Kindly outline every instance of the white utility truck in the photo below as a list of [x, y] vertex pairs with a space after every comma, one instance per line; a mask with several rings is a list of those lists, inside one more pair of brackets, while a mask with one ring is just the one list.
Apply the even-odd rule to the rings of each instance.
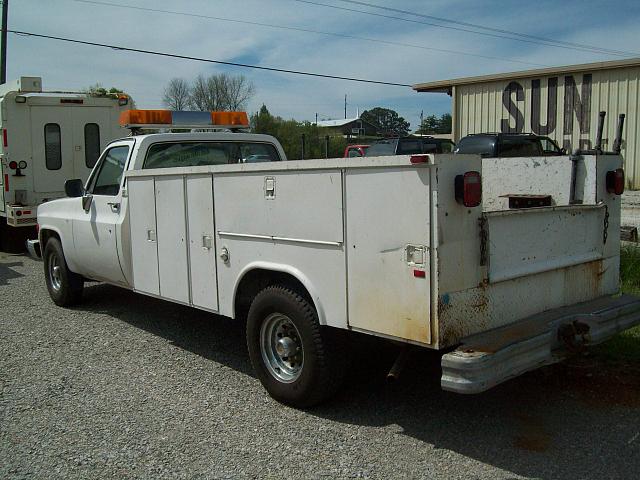
[[[85, 186], [79, 180], [66, 183], [69, 197], [40, 205], [38, 213], [46, 285], [54, 302], [65, 307], [80, 301], [84, 279], [100, 280], [147, 295], [247, 321], [247, 347], [257, 376], [273, 398], [295, 406], [309, 406], [332, 394], [344, 371], [340, 331], [353, 330], [409, 345], [447, 351], [442, 358], [442, 387], [460, 393], [478, 393], [526, 371], [560, 360], [566, 353], [601, 341], [640, 322], [640, 300], [619, 294], [620, 204], [624, 183], [621, 156], [606, 154], [532, 158], [484, 159], [476, 155], [426, 155], [287, 161], [278, 142], [269, 136], [240, 133], [171, 133], [133, 136], [112, 142], [104, 151]], [[175, 122], [182, 113], [129, 111], [123, 121], [132, 127]], [[232, 113], [224, 120], [201, 122], [194, 113], [184, 116], [194, 124], [244, 124]]]
[[87, 179], [103, 148], [112, 140], [125, 134], [118, 122], [121, 111], [128, 108], [129, 98], [123, 94], [98, 97], [85, 93], [59, 92], [47, 92], [42, 90], [42, 81], [40, 77], [22, 77], [17, 80], [0, 86], [0, 128], [2, 135], [0, 154], [0, 247], [12, 250], [24, 247], [24, 240], [28, 235], [35, 239], [36, 209], [40, 203], [64, 196], [64, 184], [66, 180], [76, 178]]

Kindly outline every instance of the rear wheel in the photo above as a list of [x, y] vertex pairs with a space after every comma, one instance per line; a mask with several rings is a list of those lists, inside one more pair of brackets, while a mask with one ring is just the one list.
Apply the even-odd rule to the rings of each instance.
[[290, 287], [278, 285], [268, 287], [261, 291], [252, 302], [247, 319], [247, 341], [250, 358], [257, 376], [271, 396], [282, 403], [297, 407], [307, 407], [321, 402], [335, 392], [343, 375], [343, 369], [338, 365], [337, 358], [327, 335], [320, 327], [315, 309], [310, 301]]
[[46, 243], [43, 256], [44, 271], [47, 288], [52, 299], [58, 306], [70, 306], [78, 303], [81, 299], [84, 284], [81, 276], [73, 272], [68, 269], [60, 241], [55, 237], [49, 239]]

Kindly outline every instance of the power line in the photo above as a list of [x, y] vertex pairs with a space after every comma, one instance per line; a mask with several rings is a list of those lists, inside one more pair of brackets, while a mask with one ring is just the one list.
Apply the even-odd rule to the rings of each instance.
[[420, 45], [371, 38], [325, 31], [257, 22], [186, 12], [128, 5], [111, 2], [95, 0], [70, 0], [79, 3], [101, 6], [109, 6], [141, 11], [176, 15], [227, 22], [241, 24], [308, 33], [365, 41], [394, 46], [398, 46], [419, 49], [441, 53], [462, 55], [522, 64], [541, 67], [547, 67], [548, 65], [501, 57], [433, 47], [428, 47]]
[[411, 84], [406, 84], [342, 76], [286, 69], [223, 61], [204, 58], [162, 52], [94, 42], [55, 36], [41, 34], [30, 32], [7, 29], [7, 33], [12, 33], [17, 35], [41, 38], [85, 45], [112, 49], [122, 51], [132, 52], [152, 55], [217, 64], [238, 67], [255, 69], [275, 72], [307, 76], [347, 81], [403, 87], [411, 87]]
[[562, 41], [523, 33], [466, 22], [436, 16], [417, 13], [367, 2], [356, 0], [336, 0], [344, 3], [353, 4], [373, 8], [420, 17], [453, 24], [490, 31], [503, 34], [509, 35], [563, 45], [580, 48], [599, 50], [603, 53], [609, 53], [613, 55], [637, 55], [637, 54], [623, 51], [606, 49], [592, 45]]
[[[547, 43], [537, 40], [522, 38], [516, 38], [497, 33], [483, 32], [466, 28], [444, 25], [417, 20], [361, 10], [345, 7], [338, 6], [310, 0], [292, 0], [296, 2], [356, 13], [383, 18], [424, 25], [476, 34], [488, 37], [503, 39], [527, 43], [566, 49], [577, 51], [627, 57], [628, 56], [637, 56], [637, 53], [629, 52], [619, 52], [612, 50], [602, 49], [598, 47], [589, 48], [557, 44], [555, 43]], [[378, 7], [382, 9], [387, 7]]]

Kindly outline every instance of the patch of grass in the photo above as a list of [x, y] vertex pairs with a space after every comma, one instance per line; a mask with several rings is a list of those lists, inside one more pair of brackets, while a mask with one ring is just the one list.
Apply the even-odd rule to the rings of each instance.
[[[609, 360], [613, 361], [634, 362], [640, 363], [640, 326], [637, 326], [616, 336], [609, 341], [594, 349], [595, 353]], [[635, 246], [623, 246], [621, 250], [620, 265], [621, 288], [623, 293], [640, 296], [640, 247]]]

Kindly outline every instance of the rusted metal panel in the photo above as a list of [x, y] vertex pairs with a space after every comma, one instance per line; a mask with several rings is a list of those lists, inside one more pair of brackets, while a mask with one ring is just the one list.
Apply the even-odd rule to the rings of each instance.
[[640, 137], [637, 132], [640, 125], [639, 109], [640, 67], [635, 64], [628, 67], [564, 73], [557, 72], [550, 75], [516, 76], [499, 80], [457, 85], [453, 88], [455, 97], [454, 130], [456, 141], [470, 133], [493, 132], [530, 132], [551, 137], [560, 145], [570, 151], [577, 148], [585, 149], [592, 148], [595, 142], [598, 113], [603, 110], [607, 112], [603, 135], [603, 146], [605, 150], [612, 150], [618, 114], [624, 113], [626, 118], [622, 149], [629, 185], [633, 188], [640, 188], [640, 167], [638, 157], [640, 150]]

